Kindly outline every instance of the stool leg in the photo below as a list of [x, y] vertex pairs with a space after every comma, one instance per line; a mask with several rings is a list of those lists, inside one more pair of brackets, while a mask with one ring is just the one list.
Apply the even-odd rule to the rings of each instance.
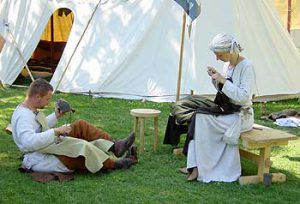
[[154, 117], [154, 151], [158, 150], [157, 149], [158, 143], [158, 117]]
[[140, 128], [140, 152], [144, 152], [144, 122], [145, 118], [142, 117], [141, 119]]
[[134, 127], [133, 128], [135, 135], [137, 135], [138, 121], [138, 117], [134, 117]]

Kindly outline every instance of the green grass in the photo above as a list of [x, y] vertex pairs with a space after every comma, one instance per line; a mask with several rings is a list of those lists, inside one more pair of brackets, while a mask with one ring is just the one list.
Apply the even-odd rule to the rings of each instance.
[[[65, 94], [55, 94], [49, 108], [44, 112], [49, 113], [54, 109], [54, 102], [59, 98], [63, 98], [71, 103], [76, 112], [72, 119], [84, 119], [106, 130], [116, 138], [124, 138], [133, 129], [133, 119], [129, 112], [132, 108], [154, 108], [162, 111], [159, 120], [159, 148], [157, 152], [153, 152], [152, 148], [153, 142], [153, 128], [151, 120], [146, 120], [145, 139], [146, 150], [144, 154], [139, 154], [139, 163], [128, 170], [117, 170], [109, 173], [83, 174], [75, 174], [75, 181], [67, 182], [54, 181], [44, 184], [32, 181], [30, 176], [21, 173], [17, 170], [21, 162], [21, 155], [14, 143], [11, 136], [4, 131], [9, 121], [14, 108], [24, 99], [25, 89], [19, 88], [9, 88], [0, 91], [0, 203], [105, 203], [294, 203], [300, 203], [299, 197], [300, 191], [300, 140], [290, 142], [288, 146], [273, 148], [271, 172], [281, 172], [287, 174], [287, 182], [279, 184], [274, 182], [271, 187], [265, 188], [262, 184], [241, 186], [237, 182], [231, 183], [224, 183], [216, 182], [205, 184], [198, 182], [186, 182], [186, 176], [178, 173], [177, 169], [185, 165], [186, 158], [182, 156], [176, 156], [172, 154], [172, 147], [168, 145], [162, 145], [167, 118], [170, 110], [170, 103], [157, 103], [115, 99], [99, 98], [95, 99], [95, 106], [92, 105], [92, 99], [88, 96]], [[277, 111], [288, 108], [300, 109], [300, 104], [296, 99], [273, 103], [267, 103], [267, 112]], [[257, 170], [255, 163], [242, 159], [243, 175], [255, 174]], [[260, 104], [254, 104], [257, 123], [277, 128], [271, 122], [260, 120]], [[295, 128], [280, 128], [295, 134], [300, 136], [300, 130]], [[65, 117], [60, 120], [61, 125], [68, 119]], [[185, 136], [181, 137], [181, 145]]]

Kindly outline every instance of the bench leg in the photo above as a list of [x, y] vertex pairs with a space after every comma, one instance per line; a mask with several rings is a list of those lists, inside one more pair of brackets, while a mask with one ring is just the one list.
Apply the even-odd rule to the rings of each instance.
[[260, 178], [261, 181], [263, 181], [263, 177], [264, 173], [269, 173], [271, 163], [270, 158], [270, 152], [271, 148], [272, 147], [268, 146], [264, 148], [260, 148], [260, 151], [258, 165], [258, 174], [257, 174]]
[[[253, 160], [258, 162], [258, 171], [257, 175], [249, 176], [242, 176], [239, 178], [239, 182], [241, 185], [250, 184], [255, 184], [263, 182], [263, 177], [265, 173], [269, 173], [270, 171], [271, 162], [270, 159], [270, 155], [271, 147], [269, 146], [260, 149], [260, 153], [258, 156], [258, 158], [256, 157], [251, 158], [251, 161], [253, 158]], [[284, 182], [286, 181], [286, 177], [284, 174], [280, 173], [272, 173], [272, 182]]]
[[140, 126], [140, 152], [144, 152], [144, 126], [145, 118], [142, 117], [141, 119]]
[[153, 148], [154, 146], [154, 151], [158, 150], [157, 149], [158, 143], [158, 117], [154, 117], [154, 144]]

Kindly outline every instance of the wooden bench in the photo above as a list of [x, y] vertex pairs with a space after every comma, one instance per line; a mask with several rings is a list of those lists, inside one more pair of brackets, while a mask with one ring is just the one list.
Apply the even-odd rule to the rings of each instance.
[[[286, 182], [286, 175], [282, 173], [270, 173], [271, 159], [270, 161], [271, 153], [271, 146], [282, 146], [287, 145], [289, 140], [296, 140], [298, 137], [289, 133], [279, 130], [277, 130], [263, 126], [255, 125], [252, 130], [241, 134], [241, 138], [242, 146], [240, 149], [240, 156], [253, 161], [257, 163], [258, 167], [257, 175], [246, 176], [242, 176], [239, 178], [239, 182], [241, 185], [250, 184], [262, 183], [264, 180], [264, 175], [271, 175], [271, 182]], [[251, 152], [247, 151], [247, 149], [259, 149], [259, 153], [258, 155]]]
[[[247, 132], [242, 133], [240, 139], [242, 144], [240, 150], [240, 156], [250, 160], [256, 162], [258, 166], [258, 170], [256, 175], [244, 176], [239, 177], [239, 182], [241, 185], [250, 184], [263, 183], [264, 175], [271, 175], [271, 182], [286, 182], [286, 175], [282, 173], [270, 173], [271, 161], [270, 159], [271, 155], [271, 147], [276, 146], [281, 146], [288, 145], [288, 141], [298, 139], [298, 137], [289, 133], [282, 131], [255, 124], [252, 130]], [[182, 148], [178, 148], [173, 150], [173, 154], [178, 155], [182, 155]], [[248, 151], [246, 151], [252, 149], [259, 149], [259, 153], [258, 155]]]

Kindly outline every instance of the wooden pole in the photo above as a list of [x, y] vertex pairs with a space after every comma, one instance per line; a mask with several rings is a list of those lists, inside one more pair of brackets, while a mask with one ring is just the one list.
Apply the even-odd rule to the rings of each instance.
[[290, 34], [291, 22], [291, 10], [292, 0], [288, 0], [288, 7], [287, 22], [287, 29]]
[[180, 54], [179, 59], [178, 72], [177, 89], [176, 97], [176, 101], [178, 101], [180, 96], [181, 82], [182, 70], [183, 54], [184, 44], [185, 30], [186, 18], [186, 14], [187, 13], [183, 12], [183, 20], [182, 24], [181, 39]]
[[50, 45], [51, 57], [50, 61], [52, 74], [53, 72], [54, 74], [55, 69], [54, 68], [54, 22], [53, 13], [50, 19], [50, 30], [51, 40]]
[[8, 26], [9, 25], [5, 25], [7, 26], [7, 30], [12, 40], [12, 42], [23, 63], [32, 81], [34, 81], [35, 80], [27, 64], [27, 63], [24, 58], [21, 51], [20, 50], [18, 46], [17, 42], [16, 42], [14, 37]]

